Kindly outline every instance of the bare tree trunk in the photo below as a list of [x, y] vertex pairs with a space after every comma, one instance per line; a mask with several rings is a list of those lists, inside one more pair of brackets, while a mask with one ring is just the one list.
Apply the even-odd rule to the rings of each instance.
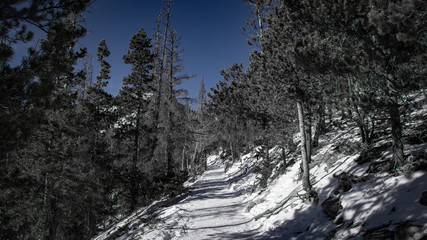
[[313, 147], [317, 147], [319, 143], [319, 139], [320, 135], [324, 134], [325, 130], [325, 107], [323, 103], [320, 103], [318, 108], [317, 111], [318, 120], [316, 124], [315, 133], [313, 139], [312, 145]]
[[312, 138], [312, 118], [311, 113], [312, 115], [311, 109], [307, 107], [307, 113], [303, 117], [307, 120], [305, 121], [306, 127], [306, 146], [307, 158], [309, 164], [311, 162], [312, 146], [311, 148]]
[[389, 107], [389, 113], [391, 122], [393, 146], [393, 159], [396, 167], [398, 168], [403, 166], [404, 158], [403, 147], [404, 149], [402, 138], [402, 128], [399, 110], [399, 106], [398, 103], [392, 103]]
[[303, 188], [306, 192], [310, 192], [312, 188], [309, 178], [309, 170], [308, 159], [309, 161], [308, 154], [306, 144], [307, 143], [306, 138], [306, 134], [304, 120], [304, 114], [302, 104], [300, 101], [297, 101], [298, 118], [299, 122], [299, 126], [301, 137], [301, 154], [303, 171], [302, 178], [303, 184]]
[[196, 162], [197, 153], [198, 149], [198, 142], [196, 142], [195, 145], [195, 147], [192, 159], [192, 163], [195, 164]]
[[181, 166], [181, 171], [186, 172], [188, 172], [187, 165], [188, 167], [188, 164], [186, 160], [187, 160], [186, 158], [185, 147], [186, 149], [185, 145], [184, 145], [182, 153]]
[[135, 210], [136, 209], [138, 204], [139, 190], [139, 180], [138, 171], [139, 149], [139, 139], [140, 131], [139, 133], [140, 124], [141, 106], [138, 106], [136, 117], [136, 124], [135, 128], [133, 148], [134, 151], [132, 159], [132, 163], [130, 181], [130, 205], [131, 210]]

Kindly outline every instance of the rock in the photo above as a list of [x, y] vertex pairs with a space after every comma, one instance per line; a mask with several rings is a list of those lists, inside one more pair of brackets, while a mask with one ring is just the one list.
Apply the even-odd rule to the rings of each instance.
[[393, 239], [393, 232], [389, 230], [385, 229], [381, 229], [374, 232], [370, 232], [365, 234], [363, 239], [366, 240], [382, 240]]
[[322, 240], [329, 240], [334, 239], [334, 238], [336, 234], [337, 230], [333, 230], [329, 232], [328, 235]]
[[406, 223], [402, 223], [396, 227], [394, 234], [394, 240], [416, 240], [423, 239], [427, 238], [427, 227], [420, 226], [418, 225], [414, 225]]
[[352, 184], [354, 184], [367, 181], [368, 177], [369, 176], [359, 177], [345, 172], [341, 172], [343, 173], [337, 174], [332, 175], [337, 179], [338, 183], [338, 187], [336, 191], [333, 193], [337, 194], [349, 191], [352, 187]]
[[321, 205], [322, 208], [326, 215], [332, 219], [335, 219], [339, 213], [343, 208], [341, 204], [340, 205], [340, 201], [339, 197], [333, 196], [325, 200]]
[[372, 162], [369, 166], [366, 172], [369, 173], [375, 173], [386, 172], [390, 172], [393, 170], [393, 166], [394, 162], [390, 160], [384, 160], [382, 161]]
[[343, 217], [341, 216], [340, 216], [336, 218], [334, 222], [336, 225], [340, 225], [344, 223], [345, 222]]
[[363, 234], [364, 240], [383, 240], [387, 239], [400, 240], [418, 240], [427, 239], [427, 227], [418, 225], [411, 224], [407, 222], [400, 222], [394, 230], [389, 230], [390, 224], [383, 225], [367, 230]]
[[335, 179], [336, 177], [338, 182], [338, 187], [336, 191], [335, 190], [335, 194], [339, 194], [340, 193], [349, 191], [352, 187], [352, 182], [353, 176], [350, 174], [344, 172], [338, 175], [334, 175]]
[[373, 161], [380, 158], [383, 153], [383, 152], [388, 150], [392, 147], [392, 143], [390, 142], [388, 142], [380, 146], [374, 147], [367, 147], [366, 149], [362, 150], [359, 157], [355, 160], [358, 164], [362, 164]]
[[307, 197], [310, 203], [314, 203], [317, 204], [319, 199], [317, 192], [315, 190], [311, 190], [308, 194], [307, 192]]
[[420, 199], [419, 198], [419, 203], [422, 205], [427, 206], [427, 191], [423, 192]]
[[367, 231], [363, 233], [363, 239], [366, 240], [380, 240], [393, 239], [394, 232], [390, 230], [388, 230], [388, 228], [390, 225], [391, 224], [386, 224], [384, 225], [383, 225], [366, 230]]

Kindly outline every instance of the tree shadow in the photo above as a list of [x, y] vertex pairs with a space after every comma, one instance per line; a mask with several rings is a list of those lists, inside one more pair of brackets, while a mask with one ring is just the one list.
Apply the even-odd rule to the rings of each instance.
[[[331, 181], [317, 190], [321, 198], [318, 204], [314, 204], [307, 207], [295, 210], [292, 219], [275, 223], [275, 227], [264, 233], [260, 239], [324, 239], [331, 236], [332, 231], [339, 231], [343, 234], [348, 234], [347, 239], [352, 239], [351, 231], [357, 228], [356, 232], [362, 234], [368, 230], [377, 227], [387, 224], [392, 228], [403, 222], [420, 224], [425, 226], [427, 222], [427, 215], [425, 212], [425, 206], [420, 205], [418, 201], [422, 192], [427, 190], [427, 174], [423, 173], [417, 173], [416, 175], [402, 176], [395, 178], [391, 175], [384, 177], [372, 177], [366, 182], [354, 184], [348, 192], [338, 194], [344, 208], [341, 213], [343, 218], [338, 225], [324, 213], [320, 204], [327, 198], [334, 195], [333, 190], [337, 188], [337, 181]], [[355, 169], [348, 169], [348, 173]], [[398, 185], [399, 180], [403, 184]]]
[[[259, 237], [262, 231], [259, 227], [258, 229], [256, 229], [246, 230], [245, 232], [227, 233], [220, 233], [210, 234], [207, 236], [211, 239], [223, 239], [238, 240], [236, 239], [243, 240], [248, 240], [259, 239]], [[250, 222], [251, 221], [247, 222], [242, 223], [242, 224], [246, 224]]]

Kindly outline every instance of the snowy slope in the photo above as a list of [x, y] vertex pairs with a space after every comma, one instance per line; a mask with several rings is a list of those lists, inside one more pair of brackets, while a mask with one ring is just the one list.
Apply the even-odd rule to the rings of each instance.
[[[211, 156], [208, 161], [208, 170], [193, 183], [189, 184], [190, 192], [173, 200], [153, 203], [148, 209], [142, 209], [94, 239], [106, 239], [326, 239], [368, 239], [368, 233], [380, 228], [381, 233], [398, 235], [398, 231], [393, 231], [401, 227], [402, 223], [423, 226], [414, 237], [395, 237], [395, 239], [420, 239], [424, 234], [427, 238], [427, 207], [418, 203], [422, 193], [427, 190], [427, 173], [423, 171], [400, 176], [386, 173], [368, 173], [370, 162], [360, 165], [355, 161], [359, 156], [358, 141], [358, 130], [355, 125], [349, 124], [342, 130], [336, 130], [322, 136], [319, 147], [314, 153], [310, 171], [313, 187], [319, 195], [319, 203], [313, 204], [304, 201], [301, 182], [299, 178], [300, 166], [299, 155], [294, 155], [296, 161], [285, 169], [279, 163], [273, 171], [274, 178], [269, 179], [268, 188], [261, 190], [258, 186], [260, 175], [253, 170], [263, 159], [257, 159], [254, 152], [241, 157], [241, 161], [237, 162], [225, 173], [223, 163], [217, 155]], [[332, 196], [336, 196], [343, 207], [336, 219], [330, 219], [324, 212], [320, 204]], [[351, 184], [351, 189], [346, 192], [337, 193], [338, 184], [337, 177], [343, 172], [363, 181]], [[417, 152], [426, 155], [427, 143], [406, 146], [406, 154]], [[412, 115], [424, 118], [427, 114], [426, 108], [421, 107]], [[373, 162], [378, 162], [390, 157], [390, 151], [385, 151], [380, 158]], [[270, 149], [272, 155], [277, 154], [278, 148]]]

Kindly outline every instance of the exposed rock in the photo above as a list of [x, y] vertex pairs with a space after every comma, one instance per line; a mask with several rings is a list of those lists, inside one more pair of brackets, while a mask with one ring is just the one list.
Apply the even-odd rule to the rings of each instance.
[[389, 230], [390, 224], [383, 225], [367, 230], [363, 234], [364, 240], [384, 240], [388, 239], [399, 240], [418, 240], [427, 239], [427, 226], [423, 226], [411, 224], [407, 222], [401, 222], [394, 230]]
[[333, 196], [325, 200], [321, 205], [322, 208], [326, 215], [332, 219], [335, 219], [340, 211], [343, 209], [342, 205], [341, 205], [339, 197]]
[[342, 218], [342, 214], [338, 214], [340, 215], [335, 219], [334, 223], [337, 225], [340, 225], [344, 223], [345, 222], [343, 216]]
[[367, 181], [368, 177], [369, 176], [360, 177], [344, 172], [337, 175], [334, 175], [335, 179], [336, 177], [338, 182], [338, 187], [336, 191], [333, 193], [337, 194], [348, 191], [352, 188], [352, 184], [354, 184]]
[[363, 239], [366, 240], [384, 240], [393, 239], [393, 231], [392, 231], [385, 229], [381, 229], [373, 232], [366, 232]]
[[370, 229], [366, 230], [363, 234], [363, 239], [366, 240], [380, 240], [393, 239], [394, 232], [390, 230], [388, 230], [388, 228], [390, 225], [391, 224], [386, 224]]
[[360, 155], [355, 161], [359, 164], [363, 164], [369, 162], [371, 162], [379, 158], [380, 158], [384, 151], [385, 151], [391, 148], [392, 147], [392, 143], [390, 142], [388, 142], [380, 146], [374, 147], [369, 147], [363, 150]]
[[414, 225], [406, 223], [401, 223], [403, 224], [398, 225], [394, 233], [394, 240], [414, 240], [427, 239], [427, 227], [424, 226]]
[[338, 175], [334, 175], [335, 179], [336, 177], [338, 182], [338, 187], [336, 191], [335, 190], [335, 194], [339, 194], [340, 193], [349, 191], [352, 187], [352, 182], [353, 176], [350, 174], [344, 172]]
[[314, 203], [317, 204], [319, 199], [317, 192], [315, 190], [311, 190], [308, 194], [307, 192], [307, 197], [310, 203]]
[[427, 206], [427, 191], [426, 191], [424, 192], [423, 192], [420, 199], [419, 198], [419, 202], [422, 206], [423, 205]]
[[328, 235], [322, 240], [330, 240], [334, 238], [336, 234], [337, 230], [333, 230], [328, 233]]
[[369, 166], [367, 172], [368, 173], [372, 173], [387, 172], [391, 172], [393, 169], [393, 161], [389, 160], [382, 160], [384, 161], [372, 162]]

